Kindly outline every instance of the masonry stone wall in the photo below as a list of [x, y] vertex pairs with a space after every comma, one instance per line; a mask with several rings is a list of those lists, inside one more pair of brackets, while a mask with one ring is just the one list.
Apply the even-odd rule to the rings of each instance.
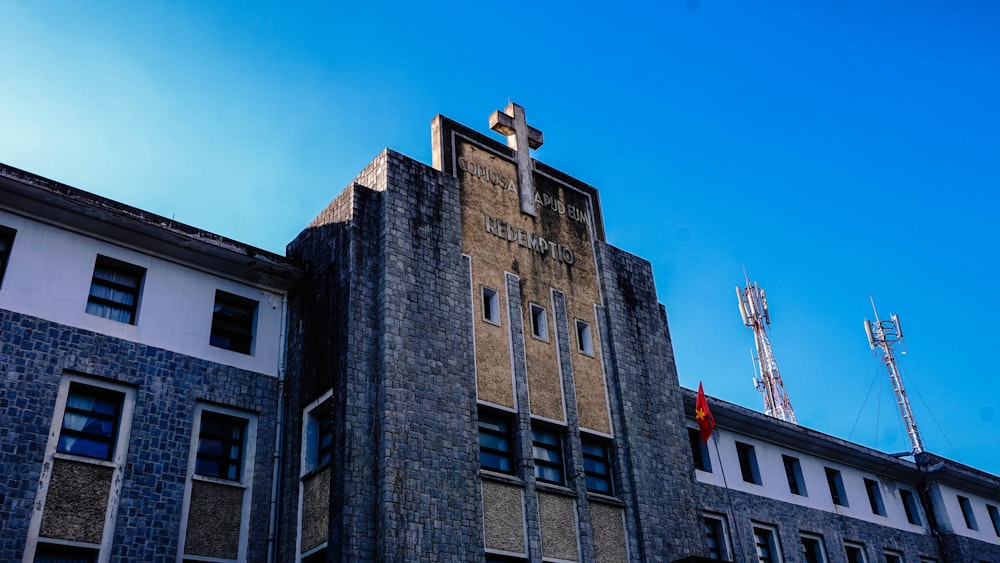
[[672, 561], [693, 553], [703, 542], [694, 504], [694, 481], [690, 469], [687, 434], [680, 390], [665, 313], [657, 300], [650, 263], [603, 243], [598, 243], [597, 255], [605, 306], [601, 312], [602, 343], [608, 366], [608, 389], [615, 432], [615, 469], [620, 481], [616, 485], [625, 504], [630, 556], [636, 561], [657, 560]]
[[8, 311], [0, 311], [0, 443], [6, 444], [0, 454], [0, 530], [0, 561], [18, 561], [22, 557], [60, 381], [65, 372], [133, 386], [137, 389], [134, 414], [111, 553], [111, 560], [161, 562], [176, 561], [182, 508], [196, 401], [207, 401], [259, 414], [248, 561], [265, 561], [277, 402], [277, 382], [274, 378], [91, 332]]

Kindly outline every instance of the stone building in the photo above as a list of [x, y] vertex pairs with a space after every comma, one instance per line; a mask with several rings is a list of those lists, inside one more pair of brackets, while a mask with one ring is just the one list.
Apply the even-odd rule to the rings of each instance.
[[709, 445], [692, 438], [694, 393], [679, 387], [667, 322], [648, 262], [606, 244], [597, 189], [529, 157], [544, 139], [514, 103], [489, 119], [506, 143], [438, 115], [432, 122], [432, 166], [388, 150], [377, 156], [278, 256], [0, 164], [0, 465], [0, 561], [661, 561], [1000, 562], [1000, 479], [931, 455], [904, 460], [711, 399], [718, 426]]

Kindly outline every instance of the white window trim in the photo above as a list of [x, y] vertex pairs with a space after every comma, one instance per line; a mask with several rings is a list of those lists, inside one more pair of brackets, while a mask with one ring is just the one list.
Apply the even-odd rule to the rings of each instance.
[[722, 537], [720, 539], [725, 550], [722, 561], [728, 561], [734, 558], [734, 553], [732, 543], [730, 536], [728, 520], [725, 515], [711, 512], [703, 512], [703, 519], [712, 519], [720, 522], [721, 526]]
[[[304, 488], [302, 479], [315, 469], [315, 460], [316, 452], [310, 451], [315, 440], [313, 439], [318, 431], [318, 424], [316, 424], [312, 413], [332, 400], [333, 391], [330, 389], [303, 409], [301, 441], [300, 472], [300, 478], [298, 494], [296, 529], [296, 557], [299, 562], [321, 549], [325, 549], [328, 542], [324, 542], [320, 545], [311, 549], [306, 553], [301, 553]], [[312, 453], [313, 460], [309, 460]]]
[[[483, 321], [497, 326], [501, 326], [500, 296], [497, 290], [485, 285], [480, 285], [480, 305], [482, 308], [482, 314], [481, 316]], [[492, 318], [488, 313], [485, 303], [487, 299], [487, 290], [493, 294], [489, 299], [491, 303], [491, 308], [494, 308], [495, 318]]]
[[[44, 542], [63, 545], [77, 545], [98, 550], [98, 563], [107, 563], [110, 558], [114, 529], [123, 483], [122, 473], [125, 465], [135, 407], [136, 389], [128, 386], [75, 374], [65, 374], [61, 380], [56, 399], [37, 492], [28, 532], [28, 537], [24, 554], [24, 561], [33, 561], [37, 547], [44, 508], [51, 479], [54, 459], [59, 458], [81, 463], [113, 467], [112, 482], [100, 545], [69, 543], [57, 540]], [[70, 388], [73, 383], [95, 387], [123, 394], [122, 404], [114, 452], [110, 461], [57, 452], [58, 444]]]
[[759, 560], [759, 555], [757, 554], [756, 539], [756, 533], [755, 529], [761, 529], [766, 531], [770, 534], [770, 538], [772, 543], [771, 547], [774, 554], [774, 563], [782, 563], [784, 562], [778, 530], [775, 526], [754, 521], [752, 525], [754, 553], [754, 557]]
[[[579, 353], [589, 356], [594, 357], [595, 353], [592, 324], [582, 319], [575, 319], [576, 336], [578, 345], [577, 349]], [[585, 336], [581, 339], [581, 324], [584, 328]]]
[[846, 551], [848, 547], [852, 547], [857, 549], [860, 551], [862, 559], [862, 563], [868, 563], [868, 558], [866, 550], [864, 544], [856, 542], [850, 541], [843, 541], [845, 556], [846, 558]]
[[820, 553], [822, 557], [822, 563], [829, 563], [830, 560], [826, 551], [824, 537], [820, 534], [805, 532], [801, 532], [800, 535], [801, 538], [808, 538], [817, 541], [820, 549]]
[[[529, 332], [534, 339], [546, 342], [550, 341], [549, 333], [548, 312], [545, 307], [536, 303], [529, 302]], [[541, 312], [540, 334], [536, 334], [535, 329], [535, 312], [536, 310]]]
[[[252, 504], [252, 490], [256, 453], [257, 431], [257, 414], [212, 404], [198, 403], [195, 406], [189, 450], [188, 468], [182, 509], [177, 556], [177, 562], [182, 563], [186, 560], [203, 561], [243, 561], [247, 558], [250, 516]], [[238, 558], [230, 560], [185, 554], [186, 534], [190, 512], [191, 494], [193, 481], [211, 482], [243, 489], [243, 497], [238, 545]], [[238, 482], [204, 476], [195, 474], [198, 442], [202, 420], [202, 416], [205, 411], [247, 421], [241, 478]]]

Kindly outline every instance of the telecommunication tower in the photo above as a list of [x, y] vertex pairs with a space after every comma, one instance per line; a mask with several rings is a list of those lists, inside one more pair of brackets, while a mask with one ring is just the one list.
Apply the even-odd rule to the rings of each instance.
[[792, 423], [797, 423], [791, 403], [783, 384], [767, 334], [767, 327], [770, 321], [765, 292], [755, 282], [751, 283], [747, 276], [745, 288], [736, 287], [741, 315], [745, 325], [754, 331], [756, 350], [756, 363], [755, 370], [759, 367], [759, 373], [754, 379], [755, 388], [762, 394], [765, 407], [765, 414]]
[[882, 360], [886, 367], [911, 444], [913, 454], [922, 453], [924, 449], [902, 380], [897, 368], [893, 348], [902, 341], [903, 335], [897, 314], [890, 314], [889, 320], [880, 320], [873, 300], [870, 296], [875, 318], [875, 322], [865, 319], [865, 327], [869, 343], [873, 351], [879, 349], [882, 354]]

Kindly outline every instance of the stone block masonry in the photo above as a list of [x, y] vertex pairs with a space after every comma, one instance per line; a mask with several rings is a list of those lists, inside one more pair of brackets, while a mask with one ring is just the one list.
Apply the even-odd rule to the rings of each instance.
[[60, 380], [65, 372], [131, 386], [137, 389], [134, 415], [110, 560], [121, 561], [176, 562], [182, 508], [196, 402], [204, 401], [252, 412], [259, 415], [250, 529], [260, 531], [249, 536], [248, 561], [266, 561], [271, 457], [274, 447], [278, 382], [275, 378], [55, 323], [9, 311], [0, 311], [0, 441], [5, 445], [0, 454], [0, 530], [0, 561], [19, 561], [23, 554]]

